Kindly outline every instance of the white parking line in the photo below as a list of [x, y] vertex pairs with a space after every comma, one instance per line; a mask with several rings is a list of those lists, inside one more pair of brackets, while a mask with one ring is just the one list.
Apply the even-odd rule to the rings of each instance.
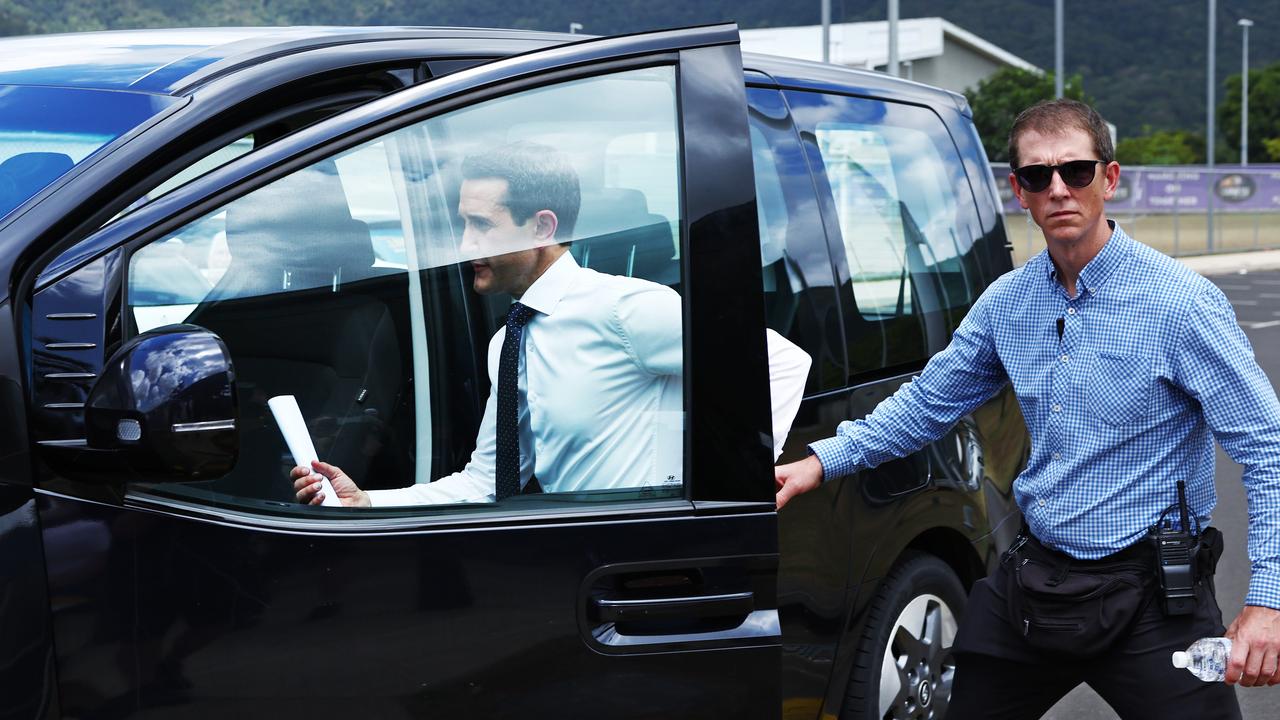
[[1242, 326], [1248, 329], [1257, 329], [1280, 326], [1280, 320], [1275, 320], [1271, 321], [1245, 322], [1240, 323]]
[[1258, 301], [1254, 300], [1231, 300], [1231, 305], [1244, 306], [1254, 306], [1258, 305]]

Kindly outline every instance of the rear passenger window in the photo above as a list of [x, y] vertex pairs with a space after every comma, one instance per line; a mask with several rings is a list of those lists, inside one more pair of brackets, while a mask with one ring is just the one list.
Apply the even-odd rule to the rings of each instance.
[[534, 310], [522, 328], [512, 378], [519, 397], [510, 436], [518, 439], [518, 493], [499, 502], [556, 505], [683, 497], [683, 339], [680, 265], [679, 140], [673, 67], [655, 67], [537, 88], [445, 113], [295, 171], [133, 251], [128, 270], [127, 310], [136, 333], [179, 321], [207, 327], [225, 340], [236, 370], [241, 454], [232, 474], [205, 483], [133, 485], [145, 492], [270, 513], [299, 513], [288, 472], [294, 463], [266, 401], [278, 395], [294, 395], [321, 460], [340, 466], [381, 507], [447, 506], [475, 510], [493, 506], [501, 443], [496, 392], [513, 295]]
[[847, 273], [850, 370], [852, 375], [919, 363], [947, 344], [953, 331], [985, 285], [974, 246], [975, 207], [961, 161], [944, 125], [932, 111], [922, 107], [865, 99], [796, 92], [788, 94], [814, 164], [821, 168], [834, 221], [840, 239], [837, 265]]
[[846, 370], [835, 281], [813, 186], [804, 154], [780, 92], [776, 89], [748, 87], [749, 125], [757, 199], [763, 282], [767, 325], [809, 353], [813, 361], [805, 392], [812, 392], [843, 386]]

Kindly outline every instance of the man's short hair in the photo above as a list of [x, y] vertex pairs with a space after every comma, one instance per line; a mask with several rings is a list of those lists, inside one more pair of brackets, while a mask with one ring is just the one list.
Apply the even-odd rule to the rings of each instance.
[[562, 243], [570, 242], [578, 215], [581, 199], [579, 179], [568, 159], [562, 152], [542, 144], [521, 141], [499, 146], [467, 157], [462, 164], [461, 170], [464, 180], [501, 179], [507, 181], [507, 191], [504, 203], [516, 224], [522, 225], [535, 213], [544, 209], [553, 211], [558, 221], [555, 237]]
[[1022, 111], [1015, 120], [1010, 130], [1008, 141], [1008, 154], [1011, 168], [1016, 169], [1021, 166], [1018, 154], [1018, 139], [1025, 131], [1032, 131], [1045, 135], [1059, 135], [1071, 129], [1083, 130], [1091, 137], [1098, 160], [1108, 163], [1114, 161], [1114, 150], [1109, 129], [1103, 119], [1090, 105], [1063, 97], [1062, 99], [1041, 101]]

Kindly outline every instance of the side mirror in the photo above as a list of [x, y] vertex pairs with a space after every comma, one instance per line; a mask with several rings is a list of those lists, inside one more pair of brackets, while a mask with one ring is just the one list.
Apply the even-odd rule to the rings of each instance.
[[108, 471], [111, 465], [125, 465], [135, 479], [176, 482], [204, 480], [222, 476], [234, 467], [238, 454], [237, 401], [233, 366], [226, 346], [216, 334], [194, 325], [172, 325], [152, 330], [129, 340], [108, 360], [85, 405], [86, 440], [90, 455], [116, 456], [97, 465]]

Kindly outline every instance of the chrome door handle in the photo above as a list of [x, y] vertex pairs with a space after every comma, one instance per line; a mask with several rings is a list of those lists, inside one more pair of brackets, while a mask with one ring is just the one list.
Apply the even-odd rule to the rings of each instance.
[[663, 619], [675, 617], [744, 617], [754, 610], [754, 596], [751, 591], [725, 594], [633, 600], [600, 599], [594, 600], [601, 622], [628, 622]]

